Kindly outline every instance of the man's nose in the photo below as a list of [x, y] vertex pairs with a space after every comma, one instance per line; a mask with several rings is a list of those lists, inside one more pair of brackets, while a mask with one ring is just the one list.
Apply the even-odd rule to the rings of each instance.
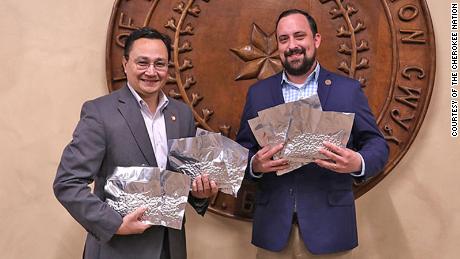
[[150, 64], [145, 72], [145, 74], [150, 75], [154, 75], [156, 73], [156, 69], [155, 69], [153, 64]]
[[292, 38], [291, 37], [288, 41], [288, 45], [287, 46], [289, 50], [292, 50], [296, 48], [297, 46], [296, 41]]

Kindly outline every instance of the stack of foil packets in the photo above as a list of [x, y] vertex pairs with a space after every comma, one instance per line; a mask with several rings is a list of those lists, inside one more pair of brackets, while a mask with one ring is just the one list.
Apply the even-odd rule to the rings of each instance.
[[142, 218], [142, 222], [153, 225], [160, 225], [177, 229], [182, 229], [182, 223], [190, 189], [191, 178], [186, 175], [166, 170], [161, 171], [159, 168], [151, 167], [116, 167], [113, 174], [106, 182], [105, 189], [107, 196], [106, 203], [123, 216], [127, 215], [140, 207], [147, 208]]
[[201, 174], [208, 174], [210, 180], [214, 180], [222, 192], [236, 197], [242, 182], [247, 164], [248, 154], [248, 150], [232, 140], [217, 133], [211, 133], [203, 134], [202, 130], [196, 137], [168, 140], [169, 151], [169, 162], [174, 169], [191, 177], [192, 181]]
[[284, 147], [279, 153], [275, 155], [275, 158], [285, 158], [289, 160], [289, 168], [285, 170], [276, 172], [279, 175], [292, 171], [317, 159], [324, 159], [325, 157], [318, 151], [325, 146], [322, 143], [326, 141], [341, 147], [345, 147], [348, 141], [352, 128], [354, 117], [354, 113], [349, 113], [326, 111], [322, 111], [320, 101], [317, 95], [314, 95], [309, 98], [272, 107], [258, 112], [258, 116], [248, 121], [250, 127], [256, 139], [261, 147], [268, 145], [273, 146], [283, 143]]

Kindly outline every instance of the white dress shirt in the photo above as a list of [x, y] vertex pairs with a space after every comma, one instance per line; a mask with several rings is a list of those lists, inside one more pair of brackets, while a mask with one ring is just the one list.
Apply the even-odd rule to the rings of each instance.
[[169, 102], [165, 94], [161, 90], [159, 93], [159, 98], [157, 107], [155, 113], [151, 112], [148, 105], [130, 85], [128, 84], [130, 90], [136, 99], [139, 105], [141, 113], [143, 117], [146, 127], [154, 152], [158, 167], [162, 170], [166, 169], [168, 151], [166, 129], [164, 116], [163, 112]]

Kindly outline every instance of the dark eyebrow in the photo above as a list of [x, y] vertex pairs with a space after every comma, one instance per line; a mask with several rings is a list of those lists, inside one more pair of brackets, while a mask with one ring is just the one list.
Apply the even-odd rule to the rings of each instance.
[[135, 60], [148, 60], [148, 58], [144, 56], [138, 56], [140, 57], [136, 57]]
[[[147, 57], [143, 56], [140, 56], [138, 57], [134, 60], [141, 61], [139, 60], [145, 61], [149, 61], [151, 60]], [[168, 59], [159, 57], [152, 60], [154, 62], [158, 61], [162, 61], [167, 62], [167, 60]]]
[[303, 31], [297, 31], [299, 32], [295, 32], [294, 35], [296, 36], [300, 36], [307, 35], [307, 33]]

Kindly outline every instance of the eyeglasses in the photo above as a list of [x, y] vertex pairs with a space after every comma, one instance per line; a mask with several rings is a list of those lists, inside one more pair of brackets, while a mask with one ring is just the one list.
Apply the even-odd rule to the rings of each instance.
[[140, 60], [134, 61], [135, 64], [137, 69], [140, 71], [145, 71], [149, 69], [151, 65], [157, 71], [166, 71], [168, 68], [168, 61], [161, 59], [159, 59], [152, 62], [151, 62], [147, 60]]

